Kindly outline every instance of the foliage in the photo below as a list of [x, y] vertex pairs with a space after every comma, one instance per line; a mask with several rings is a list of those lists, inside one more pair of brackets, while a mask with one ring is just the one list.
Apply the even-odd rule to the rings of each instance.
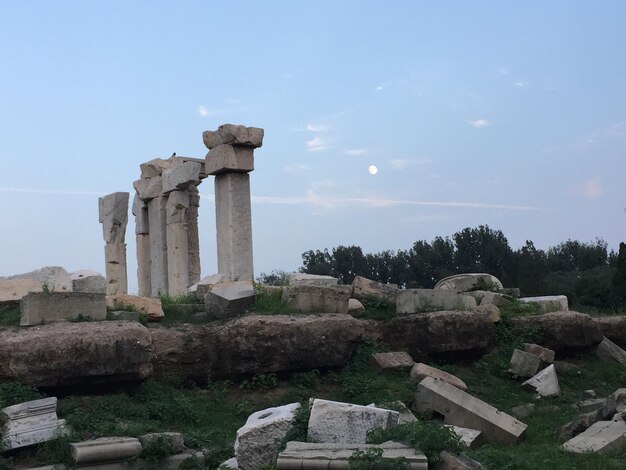
[[160, 298], [162, 307], [164, 308], [171, 305], [181, 305], [196, 304], [201, 303], [196, 297], [193, 293], [189, 293], [183, 294], [173, 297], [168, 295], [161, 295]]
[[521, 316], [526, 316], [539, 314], [540, 310], [539, 304], [532, 302], [522, 302], [516, 299], [515, 299], [510, 302], [500, 307], [501, 317], [504, 318], [509, 318]]
[[20, 322], [21, 312], [19, 307], [3, 306], [0, 309], [0, 327], [19, 326]]
[[372, 448], [365, 450], [355, 450], [353, 454], [349, 459], [348, 470], [400, 470], [409, 468], [408, 463], [404, 457], [402, 457], [391, 459], [385, 459], [382, 457], [383, 453], [383, 449], [379, 448]]
[[407, 423], [385, 429], [378, 428], [369, 432], [367, 439], [369, 443], [378, 444], [389, 440], [397, 442], [401, 442], [423, 452], [427, 457], [430, 463], [438, 462], [439, 454], [442, 450], [448, 450], [457, 453], [464, 449], [459, 437], [452, 430], [432, 421], [427, 421], [419, 420], [411, 423]]
[[376, 320], [385, 320], [393, 318], [395, 315], [395, 304], [384, 298], [376, 296], [367, 296], [361, 300], [362, 304], [365, 308], [365, 313], [361, 318]]
[[289, 273], [281, 270], [274, 270], [267, 274], [262, 272], [257, 278], [255, 283], [269, 286], [285, 286], [289, 285]]
[[620, 243], [619, 250], [616, 261], [616, 267], [612, 281], [612, 294], [616, 304], [626, 304], [626, 243]]
[[269, 373], [267, 374], [258, 374], [253, 376], [252, 378], [243, 380], [239, 385], [240, 389], [250, 391], [254, 391], [267, 389], [274, 388], [278, 385], [278, 380], [275, 373]]
[[264, 314], [288, 314], [293, 312], [293, 309], [289, 307], [287, 303], [282, 299], [283, 289], [279, 287], [272, 287], [268, 288], [256, 283], [254, 287], [255, 291], [255, 297], [254, 312]]
[[45, 395], [38, 391], [35, 387], [17, 382], [2, 382], [0, 385], [0, 409], [27, 401], [36, 400], [44, 397]]

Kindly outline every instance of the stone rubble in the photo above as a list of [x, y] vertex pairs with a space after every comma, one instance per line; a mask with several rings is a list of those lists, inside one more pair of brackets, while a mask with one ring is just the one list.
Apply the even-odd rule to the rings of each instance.
[[0, 410], [0, 423], [2, 423], [2, 449], [9, 450], [34, 445], [65, 435], [70, 432], [65, 425], [65, 420], [59, 420], [56, 413], [57, 403], [57, 397], [51, 397], [13, 405]]
[[410, 379], [418, 381], [428, 377], [442, 380], [464, 391], [467, 391], [467, 386], [464, 381], [455, 376], [454, 375], [444, 371], [427, 365], [423, 363], [415, 363], [410, 372]]
[[395, 370], [411, 370], [411, 369], [415, 363], [409, 354], [405, 352], [387, 352], [383, 353], [373, 353], [370, 357], [370, 365], [376, 370], [382, 371]]
[[539, 396], [546, 397], [560, 395], [560, 389], [556, 372], [554, 365], [550, 365], [529, 379], [522, 383], [522, 386], [528, 386], [536, 390]]

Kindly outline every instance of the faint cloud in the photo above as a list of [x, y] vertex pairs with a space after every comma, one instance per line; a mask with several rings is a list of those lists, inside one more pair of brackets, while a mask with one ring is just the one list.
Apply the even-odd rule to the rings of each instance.
[[198, 107], [198, 113], [200, 116], [205, 117], [209, 115], [210, 113], [210, 112], [206, 106], [201, 105], [199, 106]]
[[306, 127], [307, 130], [313, 132], [323, 132], [328, 130], [328, 126], [324, 124], [316, 123], [308, 123]]
[[325, 140], [318, 136], [306, 142], [307, 151], [312, 152], [316, 152], [325, 150], [328, 148], [328, 144]]
[[514, 86], [520, 88], [525, 88], [529, 86], [529, 82], [527, 81], [517, 81], [513, 83]]
[[353, 149], [350, 149], [345, 151], [344, 153], [349, 156], [358, 156], [366, 154], [369, 152], [367, 149], [363, 148], [357, 148]]
[[475, 120], [471, 120], [467, 121], [471, 126], [478, 129], [486, 127], [490, 125], [489, 121], [485, 119], [477, 119]]
[[603, 195], [604, 191], [601, 181], [599, 177], [595, 177], [587, 182], [583, 185], [582, 190], [583, 195], [587, 198], [594, 199], [599, 197]]
[[502, 75], [508, 75], [510, 73], [508, 69], [505, 67], [502, 66], [498, 68], [498, 73]]
[[283, 169], [288, 172], [293, 172], [308, 171], [312, 169], [313, 168], [309, 165], [305, 164], [300, 164], [296, 165], [288, 165]]
[[[216, 116], [232, 113], [235, 109], [232, 107], [217, 109], [213, 109], [208, 107], [204, 105], [198, 105], [197, 112], [201, 117]], [[228, 104], [235, 104], [237, 100], [227, 100], [231, 102]]]
[[407, 159], [390, 159], [389, 162], [393, 169], [398, 170], [402, 170], [407, 168], [415, 164], [415, 161]]
[[311, 187], [314, 189], [328, 188], [332, 188], [336, 186], [336, 184], [333, 180], [327, 179], [322, 180], [316, 181], [311, 183]]
[[385, 86], [386, 85], [382, 85], [382, 84], [376, 87], [376, 91], [380, 91], [384, 90]]
[[598, 143], [605, 140], [612, 139], [620, 139], [626, 137], [626, 122], [617, 122], [597, 131], [589, 133], [584, 140], [586, 144], [593, 144]]
[[0, 192], [27, 193], [41, 194], [54, 195], [78, 195], [99, 196], [103, 196], [107, 194], [104, 192], [91, 191], [81, 190], [58, 190], [48, 189], [26, 188], [12, 187], [4, 186], [0, 186]]

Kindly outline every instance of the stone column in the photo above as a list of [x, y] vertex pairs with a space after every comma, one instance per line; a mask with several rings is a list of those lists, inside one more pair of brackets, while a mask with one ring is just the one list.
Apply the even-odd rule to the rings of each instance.
[[151, 296], [156, 297], [163, 295], [168, 294], [168, 269], [166, 223], [166, 214], [167, 196], [160, 196], [148, 201], [148, 212], [150, 228], [150, 250], [151, 268], [150, 272], [151, 284]]
[[205, 170], [208, 175], [215, 175], [215, 188], [218, 272], [225, 275], [232, 280], [253, 280], [253, 257], [249, 174], [254, 168], [254, 160], [253, 149], [262, 146], [264, 129], [226, 124], [219, 127], [217, 131], [204, 131], [203, 140], [209, 151], [206, 157]]
[[189, 207], [186, 213], [186, 219], [188, 231], [188, 281], [190, 286], [199, 282], [201, 278], [200, 251], [199, 246], [198, 217], [200, 198], [197, 186], [191, 185], [187, 190], [189, 197]]
[[99, 220], [103, 227], [103, 234], [105, 242], [106, 295], [124, 294], [128, 292], [126, 255], [125, 234], [128, 218], [129, 193], [125, 192], [116, 192], [103, 197], [99, 198]]
[[137, 260], [138, 292], [139, 296], [151, 297], [151, 270], [150, 247], [148, 208], [146, 203], [136, 194], [133, 201], [133, 207], [132, 211], [135, 216], [136, 250]]

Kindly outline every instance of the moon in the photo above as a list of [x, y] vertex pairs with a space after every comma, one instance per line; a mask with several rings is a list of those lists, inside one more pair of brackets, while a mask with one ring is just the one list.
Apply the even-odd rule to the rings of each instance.
[[372, 175], [376, 175], [378, 171], [378, 168], [374, 165], [370, 165], [368, 168], [368, 172]]

